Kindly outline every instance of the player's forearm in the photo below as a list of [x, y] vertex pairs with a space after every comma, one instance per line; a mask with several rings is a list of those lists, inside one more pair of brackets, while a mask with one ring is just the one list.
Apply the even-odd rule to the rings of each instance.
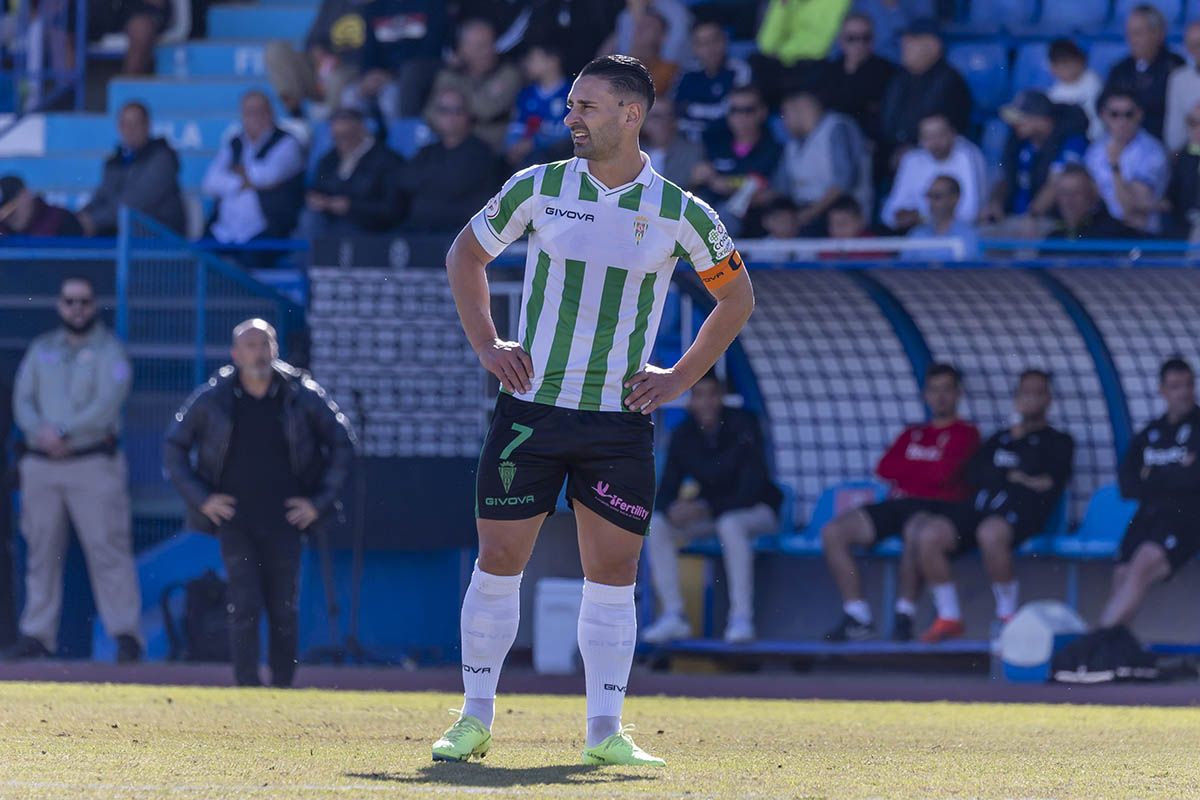
[[462, 244], [462, 236], [467, 234], [460, 234], [447, 255], [447, 270], [449, 282], [463, 329], [473, 349], [477, 350], [495, 341], [497, 333], [491, 314], [489, 288], [486, 275], [486, 263]]
[[716, 306], [700, 328], [693, 343], [674, 366], [674, 371], [684, 377], [687, 385], [691, 386], [708, 372], [733, 341], [744, 326], [753, 310], [755, 301], [751, 285], [748, 280], [738, 285], [733, 292], [718, 300]]

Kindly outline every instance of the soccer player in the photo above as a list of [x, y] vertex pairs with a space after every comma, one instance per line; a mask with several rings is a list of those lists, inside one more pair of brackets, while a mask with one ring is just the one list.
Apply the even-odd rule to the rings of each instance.
[[[577, 639], [586, 675], [587, 726], [584, 764], [663, 765], [664, 761], [640, 750], [620, 724], [636, 638], [634, 582], [656, 490], [651, 412], [679, 396], [707, 372], [745, 324], [753, 308], [752, 286], [732, 241], [711, 208], [659, 175], [638, 147], [639, 132], [656, 94], [646, 66], [634, 58], [618, 55], [598, 58], [584, 67], [569, 92], [567, 117], [576, 158], [519, 171], [457, 237], [447, 256], [449, 278], [463, 327], [483, 366], [498, 378], [502, 388], [480, 458], [477, 485], [478, 559], [462, 605], [461, 632], [465, 702], [459, 718], [432, 747], [434, 760], [463, 761], [489, 751], [498, 675], [518, 629], [520, 579], [543, 522], [554, 509], [564, 479], [575, 514], [584, 578]], [[675, 262], [686, 257], [717, 302], [690, 348], [671, 369], [648, 365]], [[530, 231], [518, 340], [501, 340], [492, 319], [485, 266], [525, 232]]]
[[955, 584], [951, 581], [950, 557], [978, 548], [993, 588], [996, 618], [1004, 623], [1017, 611], [1019, 586], [1014, 573], [1012, 553], [1022, 542], [1042, 531], [1054, 511], [1070, 478], [1074, 453], [1074, 439], [1049, 425], [1046, 417], [1052, 402], [1051, 376], [1043, 370], [1028, 369], [1018, 379], [1014, 403], [1020, 422], [993, 435], [968, 463], [966, 477], [975, 492], [972, 501], [954, 506], [945, 513], [926, 516], [913, 533], [919, 572], [932, 593], [937, 614], [934, 624], [919, 638], [933, 644], [965, 634]]
[[1177, 356], [1167, 360], [1160, 368], [1160, 393], [1166, 402], [1166, 413], [1140, 432], [1128, 448], [1118, 474], [1121, 495], [1140, 503], [1121, 543], [1111, 594], [1101, 617], [1100, 626], [1104, 628], [1126, 625], [1134, 618], [1151, 585], [1166, 579], [1200, 552], [1200, 465], [1196, 456], [1200, 449], [1200, 408], [1196, 406], [1195, 374], [1190, 364]]
[[887, 501], [848, 511], [831, 520], [822, 531], [822, 544], [826, 559], [843, 599], [843, 615], [838, 625], [825, 634], [828, 641], [863, 640], [875, 634], [871, 610], [863, 595], [853, 551], [855, 547], [871, 548], [882, 539], [901, 532], [906, 540], [900, 565], [900, 585], [892, 638], [900, 642], [912, 639], [919, 579], [911, 539], [916, 525], [928, 512], [942, 513], [953, 503], [965, 501], [971, 494], [965, 479], [965, 466], [979, 445], [980, 435], [975, 426], [958, 418], [957, 408], [962, 392], [961, 372], [949, 364], [933, 364], [927, 369], [923, 394], [932, 421], [907, 427], [882, 458], [875, 473], [893, 486]]

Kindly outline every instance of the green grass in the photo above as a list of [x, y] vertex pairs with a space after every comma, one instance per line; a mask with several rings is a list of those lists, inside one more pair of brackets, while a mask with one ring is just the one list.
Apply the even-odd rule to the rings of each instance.
[[488, 795], [543, 797], [631, 797], [840, 798], [895, 797], [1184, 798], [1200, 794], [1196, 748], [1200, 738], [1200, 709], [670, 699], [634, 697], [627, 704], [626, 720], [638, 723], [637, 742], [670, 762], [665, 770], [580, 767], [583, 698], [510, 695], [501, 699], [492, 752], [483, 762], [431, 765], [428, 746], [452, 719], [445, 711], [459, 699], [447, 694], [295, 691], [0, 683], [0, 798], [374, 798]]

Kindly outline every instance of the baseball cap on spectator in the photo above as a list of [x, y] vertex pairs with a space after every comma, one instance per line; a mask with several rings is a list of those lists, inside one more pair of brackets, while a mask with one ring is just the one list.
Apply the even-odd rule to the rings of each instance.
[[903, 35], [908, 36], [920, 36], [924, 35], [940, 37], [940, 30], [937, 20], [929, 17], [924, 17], [913, 20], [908, 27], [904, 30]]
[[1012, 103], [1006, 105], [1001, 108], [999, 114], [1004, 121], [1011, 124], [1015, 123], [1027, 117], [1053, 117], [1053, 103], [1044, 92], [1034, 90], [1024, 90], [1017, 94]]
[[14, 200], [21, 192], [26, 187], [21, 178], [15, 175], [6, 175], [0, 179], [0, 206], [6, 205]]

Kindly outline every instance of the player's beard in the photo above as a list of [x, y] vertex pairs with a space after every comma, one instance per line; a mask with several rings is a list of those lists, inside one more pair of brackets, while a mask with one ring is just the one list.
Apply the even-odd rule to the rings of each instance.
[[573, 151], [575, 156], [588, 159], [604, 159], [611, 155], [612, 148], [605, 146], [606, 139], [604, 137], [598, 138], [594, 130], [581, 127], [580, 131], [586, 134], [585, 140], [581, 143], [573, 139]]

